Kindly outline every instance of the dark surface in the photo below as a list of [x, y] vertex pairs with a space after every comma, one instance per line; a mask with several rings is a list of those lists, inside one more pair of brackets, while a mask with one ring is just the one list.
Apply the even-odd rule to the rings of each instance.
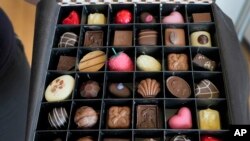
[[[229, 124], [233, 124], [240, 123], [244, 124], [249, 123], [249, 112], [247, 100], [249, 96], [249, 78], [246, 62], [240, 49], [232, 22], [218, 8], [215, 4], [209, 5], [182, 5], [178, 7], [182, 14], [185, 18], [185, 22], [190, 22], [192, 13], [200, 11], [213, 13], [211, 16], [213, 22], [205, 24], [193, 24], [187, 23], [178, 25], [158, 24], [148, 25], [140, 24], [118, 25], [109, 23], [113, 23], [115, 13], [120, 9], [128, 9], [135, 15], [133, 21], [136, 22], [139, 15], [147, 6], [139, 3], [140, 12], [132, 5], [119, 4], [113, 5], [104, 13], [108, 19], [108, 23], [100, 28], [104, 31], [104, 45], [101, 49], [109, 56], [113, 55], [111, 47], [113, 47], [114, 30], [133, 30], [133, 36], [132, 47], [127, 46], [123, 47], [114, 47], [118, 51], [124, 51], [135, 61], [137, 56], [147, 54], [155, 57], [162, 65], [162, 72], [154, 72], [146, 73], [136, 70], [132, 72], [117, 73], [108, 70], [107, 64], [99, 71], [95, 73], [79, 73], [77, 69], [67, 72], [47, 71], [50, 53], [52, 58], [56, 58], [54, 53], [61, 52], [52, 45], [57, 40], [61, 31], [73, 31], [78, 34], [81, 42], [74, 49], [66, 49], [65, 53], [75, 56], [80, 60], [83, 55], [96, 49], [88, 49], [81, 46], [85, 30], [92, 28], [84, 24], [85, 16], [89, 11], [101, 10], [109, 5], [95, 6], [60, 7], [48, 0], [44, 0], [38, 7], [38, 13], [37, 24], [40, 20], [44, 24], [38, 24], [36, 30], [34, 55], [36, 59], [34, 61], [36, 65], [33, 66], [33, 83], [31, 91], [33, 100], [30, 101], [29, 130], [29, 141], [33, 141], [52, 140], [58, 137], [72, 141], [84, 136], [90, 136], [95, 137], [95, 140], [102, 140], [105, 138], [152, 138], [159, 137], [163, 140], [180, 132], [188, 135], [199, 141], [199, 136], [210, 132], [205, 131], [199, 132], [197, 122], [197, 110], [203, 109], [210, 107], [218, 110], [221, 115], [222, 130], [210, 133], [223, 138], [227, 134]], [[69, 113], [74, 113], [78, 106], [92, 106], [97, 110], [100, 115], [100, 121], [93, 130], [86, 130], [79, 132], [74, 124], [71, 120], [68, 126], [62, 130], [55, 132], [49, 128], [46, 121], [41, 120], [46, 117], [47, 111], [55, 106], [64, 105]], [[68, 73], [75, 77], [77, 88], [72, 97], [63, 102], [57, 103], [47, 103], [42, 101], [44, 88], [52, 78]], [[136, 127], [136, 105], [157, 105], [163, 112], [159, 115], [163, 120], [162, 128], [158, 130], [142, 131], [134, 130]], [[128, 106], [131, 110], [131, 122], [128, 129], [123, 130], [107, 129], [107, 121], [108, 109], [112, 106]], [[175, 130], [169, 130], [166, 121], [176, 110], [183, 106], [187, 106], [191, 109], [194, 125], [193, 129], [183, 131]], [[173, 97], [166, 88], [165, 80], [169, 77], [174, 75], [181, 77], [187, 81], [191, 88], [192, 93], [190, 98], [186, 99], [178, 99]], [[211, 100], [194, 99], [194, 86], [206, 77], [217, 86], [221, 93], [221, 97]], [[181, 48], [163, 47], [165, 36], [163, 30], [170, 27], [181, 28], [185, 30], [186, 46]], [[189, 59], [190, 71], [175, 72], [167, 71], [166, 64], [166, 55], [171, 53], [184, 53], [188, 55]], [[155, 79], [161, 84], [161, 91], [156, 98], [148, 99], [144, 99], [136, 92], [136, 88], [139, 82], [148, 77]], [[93, 78], [101, 84], [101, 91], [96, 99], [84, 99], [80, 98], [78, 91], [80, 84], [83, 80]], [[124, 99], [120, 99], [111, 96], [106, 88], [110, 82], [117, 82], [118, 79], [132, 84], [133, 92], [131, 97]], [[162, 38], [157, 41], [157, 47], [137, 47], [138, 29], [147, 29], [149, 28], [157, 30]], [[211, 35], [213, 48], [199, 48], [190, 46], [190, 33], [200, 30], [208, 31]], [[219, 64], [214, 72], [208, 72], [202, 69], [195, 67], [191, 64], [193, 58], [197, 53], [201, 53], [214, 60]], [[56, 20], [59, 15], [59, 19], [73, 9], [82, 10], [82, 24], [72, 27], [68, 27], [58, 24]], [[155, 19], [161, 19], [161, 17], [170, 13], [177, 5], [163, 5], [165, 8], [161, 11], [159, 7], [153, 15], [160, 15]], [[38, 35], [42, 33], [43, 37]], [[53, 42], [54, 35], [56, 39]], [[240, 74], [237, 70], [241, 70]]]

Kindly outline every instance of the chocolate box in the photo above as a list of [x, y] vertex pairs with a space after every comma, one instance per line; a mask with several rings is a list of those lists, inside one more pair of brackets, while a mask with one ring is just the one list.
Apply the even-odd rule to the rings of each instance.
[[[191, 140], [200, 141], [202, 135], [208, 135], [218, 137], [225, 141], [229, 133], [229, 125], [234, 124], [248, 123], [247, 113], [241, 112], [246, 110], [247, 106], [246, 102], [242, 102], [244, 95], [247, 95], [248, 83], [247, 67], [238, 43], [231, 20], [211, 1], [196, 1], [199, 3], [195, 3], [188, 1], [141, 1], [138, 3], [130, 1], [123, 3], [119, 1], [111, 3], [108, 1], [84, 1], [78, 0], [73, 2], [44, 0], [38, 4], [37, 11], [36, 27], [32, 71], [28, 122], [26, 141], [52, 141], [59, 137], [64, 141], [75, 141], [82, 137], [91, 136], [94, 141], [101, 141], [107, 138], [121, 138], [133, 141], [142, 140], [146, 138], [152, 138], [159, 141], [168, 141], [173, 137], [180, 134], [184, 134]], [[82, 57], [92, 51], [99, 50], [104, 51], [108, 59], [115, 54], [111, 50], [114, 49], [118, 52], [122, 51], [129, 56], [134, 64], [134, 71], [122, 72], [110, 71], [107, 61], [99, 71], [93, 72], [79, 72], [78, 65]], [[69, 74], [75, 79], [75, 87], [70, 97], [60, 102], [47, 102], [44, 97], [44, 92], [49, 83], [57, 77], [65, 74]], [[131, 111], [130, 116], [129, 128], [121, 129], [112, 129], [107, 126], [108, 114], [108, 109], [113, 106], [125, 106], [129, 107]], [[137, 118], [137, 105], [152, 105], [157, 106], [157, 115], [159, 124], [158, 128], [138, 129], [136, 124]], [[77, 108], [82, 106], [89, 106], [96, 110], [98, 114], [98, 121], [96, 125], [91, 128], [84, 129], [78, 128], [74, 121], [74, 116]], [[220, 114], [221, 130], [199, 130], [198, 110], [210, 108], [217, 110]], [[166, 86], [166, 79], [172, 76], [177, 76], [183, 78], [190, 86], [192, 95], [188, 98], [177, 98], [173, 96]], [[169, 118], [175, 114], [179, 108], [184, 107], [190, 108], [193, 124], [191, 129], [171, 129], [168, 123]], [[215, 84], [220, 92], [220, 98], [207, 99], [196, 98], [194, 93], [196, 85], [203, 79], [208, 79]], [[160, 85], [160, 91], [156, 97], [152, 98], [144, 98], [138, 93], [137, 88], [140, 81], [148, 78], [156, 79]], [[165, 28], [179, 28], [184, 30], [186, 46], [169, 47], [165, 45]], [[167, 56], [171, 53], [183, 53], [187, 55], [189, 68], [187, 71], [169, 71], [167, 65]], [[60, 128], [52, 128], [49, 123], [48, 118], [48, 114], [54, 107], [64, 107], [69, 115], [66, 125]], [[153, 72], [149, 72], [141, 71], [136, 64], [136, 57], [147, 54], [153, 57], [161, 64], [161, 71]], [[80, 84], [88, 80], [96, 80], [100, 85], [100, 90], [97, 97], [89, 99], [80, 96]], [[138, 41], [139, 31], [144, 29], [152, 29], [158, 32], [157, 45], [153, 46], [139, 46]], [[191, 43], [191, 33], [202, 30], [210, 33], [212, 47], [194, 47]], [[84, 39], [86, 31], [95, 31], [98, 30], [103, 31], [103, 46], [99, 47], [88, 47], [84, 46]], [[132, 45], [119, 47], [113, 46], [114, 34], [115, 30], [127, 30], [132, 31]], [[192, 62], [193, 58], [198, 52], [215, 61], [218, 65], [214, 71], [209, 71], [196, 66]], [[128, 84], [132, 94], [126, 98], [120, 98], [116, 97], [109, 92], [108, 87], [109, 83], [121, 83]], [[72, 47], [60, 48], [58, 45], [61, 35], [66, 32], [73, 32], [78, 36], [77, 43]], [[75, 66], [72, 70], [66, 71], [56, 70], [61, 55], [76, 57]], [[132, 13], [133, 17], [132, 22], [127, 24], [116, 24], [114, 18], [116, 13], [122, 9], [127, 9]], [[178, 24], [168, 24], [162, 23], [163, 17], [169, 14], [174, 10], [180, 12], [184, 18], [184, 23]], [[94, 12], [99, 12], [104, 14], [107, 20], [106, 24], [102, 25], [87, 25], [87, 16]], [[75, 25], [66, 25], [62, 24], [62, 20], [73, 10], [79, 14], [80, 18], [80, 23]], [[192, 17], [192, 13], [203, 13], [206, 12], [211, 14], [211, 21], [202, 23], [194, 23]], [[140, 16], [141, 12], [150, 12], [155, 17], [156, 23], [140, 23]], [[242, 97], [234, 96], [241, 94]]]

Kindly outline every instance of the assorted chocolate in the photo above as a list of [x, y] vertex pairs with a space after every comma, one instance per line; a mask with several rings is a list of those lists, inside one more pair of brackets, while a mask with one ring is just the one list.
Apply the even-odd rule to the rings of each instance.
[[57, 66], [57, 70], [69, 71], [74, 70], [76, 61], [76, 57], [66, 56], [62, 56], [64, 55], [60, 56], [59, 61]]
[[144, 46], [150, 46], [157, 45], [158, 34], [157, 31], [148, 29], [144, 29], [146, 30], [142, 30], [139, 32], [138, 41], [139, 45]]
[[161, 125], [160, 124], [159, 110], [157, 106], [158, 105], [138, 105], [137, 108], [137, 115], [136, 119], [137, 117], [136, 128], [139, 129], [149, 129], [160, 128]]
[[130, 127], [131, 117], [131, 109], [129, 107], [125, 106], [113, 106], [111, 107], [110, 107], [108, 111], [108, 115], [107, 124], [108, 128], [117, 129], [126, 129]]
[[185, 38], [185, 34], [184, 29], [174, 28], [169, 28], [165, 29], [165, 45], [168, 46], [172, 47], [175, 46], [185, 46], [186, 44]]
[[[178, 131], [185, 131], [191, 129], [207, 130], [216, 131], [226, 128], [223, 122], [224, 118], [219, 116], [227, 112], [218, 109], [213, 102], [219, 100], [224, 101], [222, 88], [223, 84], [216, 83], [211, 71], [219, 71], [219, 56], [214, 57], [213, 53], [218, 53], [219, 49], [217, 48], [213, 30], [203, 23], [211, 23], [213, 29], [213, 15], [209, 12], [192, 12], [185, 15], [180, 7], [170, 8], [158, 15], [145, 9], [139, 12], [125, 6], [125, 8], [114, 9], [107, 14], [97, 10], [82, 17], [80, 11], [73, 10], [69, 13], [63, 15], [59, 20], [60, 28], [65, 28], [64, 32], [60, 31], [55, 43], [62, 52], [56, 53], [56, 60], [50, 64], [54, 70], [49, 73], [48, 84], [44, 93], [43, 108], [48, 119], [39, 119], [40, 124], [47, 123], [49, 127], [44, 124], [38, 130], [66, 130], [72, 133], [73, 139], [67, 140], [88, 141], [102, 140], [107, 141], [157, 141], [167, 137], [169, 141], [192, 141], [189, 135], [195, 136], [192, 131], [186, 134]], [[156, 129], [164, 132], [169, 130], [173, 133], [160, 136], [144, 132], [152, 129]], [[218, 138], [202, 133], [200, 140], [207, 141], [211, 139], [215, 141], [223, 141]], [[118, 76], [132, 76], [131, 80], [123, 80]], [[130, 130], [138, 129], [141, 133], [136, 131], [131, 139]], [[195, 28], [199, 25], [189, 23], [204, 24], [204, 28]], [[74, 134], [80, 130], [84, 134]], [[65, 103], [69, 103], [67, 108], [63, 107]], [[66, 140], [58, 138], [54, 141]], [[115, 78], [110, 79], [109, 76], [113, 77], [113, 73]], [[81, 27], [73, 27], [79, 24]], [[72, 53], [74, 49], [78, 53]], [[81, 76], [86, 75], [87, 79]], [[210, 110], [210, 106], [215, 108]]]
[[99, 47], [103, 46], [103, 31], [88, 31], [85, 33], [84, 46], [89, 47]]
[[98, 82], [92, 80], [88, 80], [90, 81], [84, 82], [82, 83], [80, 87], [80, 93], [81, 97], [86, 98], [93, 98], [97, 97], [100, 90], [101, 89]]
[[78, 128], [90, 128], [92, 127], [97, 123], [98, 119], [98, 115], [96, 111], [91, 107], [87, 106], [83, 106], [78, 109], [77, 110], [74, 117], [74, 121]]
[[216, 68], [216, 62], [210, 59], [204, 55], [203, 55], [199, 53], [195, 55], [195, 58], [194, 56], [192, 63], [193, 61], [193, 64], [197, 66], [210, 71], [214, 71]]
[[62, 107], [58, 108], [53, 108], [53, 110], [52, 111], [48, 113], [48, 119], [49, 123], [51, 126], [52, 127], [57, 129], [62, 127], [66, 125], [68, 117], [68, 115], [66, 109]]
[[132, 46], [132, 44], [133, 32], [131, 31], [120, 30], [116, 30], [114, 34], [114, 40], [113, 45], [116, 46], [128, 46], [126, 47]]
[[168, 70], [173, 71], [187, 71], [189, 68], [188, 60], [188, 56], [185, 54], [180, 54], [173, 53], [169, 54], [167, 59], [168, 65], [167, 64]]
[[60, 40], [58, 46], [59, 47], [63, 48], [70, 47], [74, 47], [76, 45], [78, 38], [78, 37], [75, 33], [71, 32], [65, 32], [60, 38]]

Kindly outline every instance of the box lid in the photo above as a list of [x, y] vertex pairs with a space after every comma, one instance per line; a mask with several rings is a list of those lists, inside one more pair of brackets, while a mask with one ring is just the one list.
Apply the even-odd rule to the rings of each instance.
[[190, 4], [207, 4], [215, 2], [215, 0], [57, 0], [57, 2], [61, 5], [75, 5], [92, 4], [99, 4], [120, 3], [173, 3]]

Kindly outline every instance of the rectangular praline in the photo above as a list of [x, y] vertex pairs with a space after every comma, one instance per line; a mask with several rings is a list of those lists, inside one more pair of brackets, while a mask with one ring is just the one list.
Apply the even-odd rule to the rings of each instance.
[[158, 106], [156, 105], [138, 105], [137, 108], [137, 122], [136, 127], [139, 129], [144, 129], [159, 128], [159, 113]]

